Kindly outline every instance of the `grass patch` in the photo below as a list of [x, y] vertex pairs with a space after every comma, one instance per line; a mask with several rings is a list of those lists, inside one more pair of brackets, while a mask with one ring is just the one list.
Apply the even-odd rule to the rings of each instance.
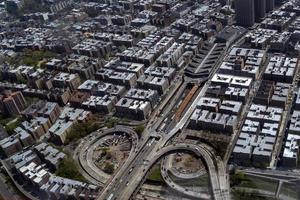
[[241, 190], [235, 190], [231, 193], [234, 195], [232, 195], [234, 200], [275, 200], [274, 198], [266, 197], [259, 196], [254, 194], [246, 193], [245, 191]]
[[45, 63], [44, 63], [47, 59], [55, 57], [56, 54], [52, 52], [48, 51], [38, 50], [29, 50], [27, 49], [23, 51], [23, 53], [18, 59], [14, 58], [10, 58], [6, 61], [9, 63], [13, 65], [26, 65], [33, 66], [39, 68], [43, 68]]
[[210, 186], [209, 178], [207, 173], [204, 175], [203, 175], [196, 179], [194, 179], [187, 181], [182, 181], [182, 179], [178, 179], [173, 176], [170, 174], [171, 179], [176, 183], [181, 186], [186, 187], [192, 186], [195, 187], [193, 186], [201, 187], [205, 187], [209, 188]]
[[246, 181], [242, 182], [240, 186], [243, 187], [255, 188], [265, 190], [272, 192], [274, 192], [276, 191], [277, 183], [270, 180], [262, 179], [263, 178], [252, 177], [248, 176], [248, 181]]
[[108, 174], [113, 174], [115, 166], [114, 168], [114, 164], [108, 161], [106, 161], [104, 168], [104, 170], [103, 171]]
[[84, 182], [86, 182], [86, 180], [79, 171], [77, 166], [75, 162], [71, 157], [67, 156], [59, 163], [59, 165], [55, 173], [58, 176], [62, 177], [76, 180]]
[[16, 120], [12, 122], [11, 121], [15, 119], [11, 118], [5, 119], [4, 118], [3, 123], [5, 123], [4, 125], [1, 123], [4, 127], [6, 131], [8, 134], [9, 135], [15, 134], [14, 133], [14, 129], [21, 125], [21, 124], [23, 121], [22, 117], [17, 117], [19, 118], [15, 118]]
[[[210, 187], [208, 173], [206, 173], [206, 174], [200, 177], [199, 180], [200, 178], [199, 185], [201, 187]], [[198, 180], [197, 181], [198, 183]]]
[[40, 102], [40, 99], [36, 97], [25, 97], [26, 102], [30, 102], [30, 104], [34, 104], [38, 102], [39, 100]]
[[6, 124], [7, 124], [15, 118], [16, 117], [11, 117], [7, 116], [7, 117], [1, 114], [0, 115], [0, 123], [2, 126], [6, 126]]
[[143, 125], [139, 125], [135, 127], [135, 131], [140, 138], [145, 128], [145, 126]]
[[281, 188], [280, 195], [278, 196], [283, 195], [294, 198], [295, 199], [300, 199], [299, 192], [298, 194], [299, 187], [298, 189], [296, 184], [291, 184], [283, 183], [282, 187]]
[[251, 176], [245, 174], [241, 172], [238, 172], [230, 176], [230, 178], [231, 186], [233, 187], [238, 186], [236, 187], [241, 187], [257, 189], [266, 190], [266, 191], [275, 192], [277, 187], [277, 183], [270, 180], [265, 179]]
[[162, 177], [161, 175], [160, 164], [158, 164], [154, 166], [149, 175], [147, 178], [148, 181], [160, 182], [164, 182]]

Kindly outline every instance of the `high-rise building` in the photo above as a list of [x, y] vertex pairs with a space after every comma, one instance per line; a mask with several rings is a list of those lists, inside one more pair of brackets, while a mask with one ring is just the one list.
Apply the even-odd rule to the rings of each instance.
[[230, 4], [230, 0], [219, 0], [219, 2], [223, 5], [221, 6], [228, 5]]
[[12, 97], [12, 96], [8, 97], [3, 100], [3, 103], [6, 109], [6, 112], [10, 115], [16, 115], [20, 114], [21, 111], [16, 103]]
[[265, 17], [266, 11], [266, 0], [254, 0], [254, 4], [255, 16], [255, 22], [259, 22], [263, 20], [262, 19]]
[[273, 10], [275, 6], [275, 0], [266, 0], [266, 12], [269, 12]]
[[10, 115], [18, 115], [26, 106], [26, 101], [24, 97], [20, 91], [14, 92], [13, 93], [10, 91], [5, 91], [4, 93], [6, 94], [2, 95], [0, 101], [1, 99], [0, 105], [1, 111], [2, 113], [6, 113]]
[[238, 25], [245, 26], [253, 26], [255, 21], [255, 13], [254, 0], [235, 0], [235, 1], [236, 21]]
[[274, 0], [276, 5], [282, 5], [285, 1], [286, 0]]
[[11, 95], [18, 106], [20, 110], [22, 110], [26, 108], [26, 101], [23, 95], [20, 91], [16, 91], [18, 92], [13, 92]]

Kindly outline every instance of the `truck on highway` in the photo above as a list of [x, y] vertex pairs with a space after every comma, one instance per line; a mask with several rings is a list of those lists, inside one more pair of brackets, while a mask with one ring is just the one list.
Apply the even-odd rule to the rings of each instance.
[[107, 199], [108, 200], [112, 200], [114, 194], [112, 192], [112, 195], [111, 193]]

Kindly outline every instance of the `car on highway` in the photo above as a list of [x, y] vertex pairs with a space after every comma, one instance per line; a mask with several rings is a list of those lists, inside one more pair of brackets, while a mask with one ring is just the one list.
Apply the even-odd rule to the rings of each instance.
[[128, 174], [130, 174], [133, 170], [134, 167], [133, 167], [129, 170]]

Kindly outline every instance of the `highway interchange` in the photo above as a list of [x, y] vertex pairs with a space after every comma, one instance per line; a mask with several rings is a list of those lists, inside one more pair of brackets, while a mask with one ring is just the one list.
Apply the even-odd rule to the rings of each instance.
[[[175, 116], [176, 110], [186, 94], [186, 89], [189, 84], [195, 84], [192, 79], [185, 77], [177, 76], [167, 95], [163, 98], [162, 102], [155, 110], [152, 114], [140, 139], [131, 128], [121, 126], [103, 131], [97, 132], [85, 141], [82, 141], [76, 150], [75, 157], [78, 162], [81, 166], [83, 173], [88, 180], [102, 187], [102, 189], [97, 199], [104, 200], [132, 199], [141, 188], [152, 168], [158, 161], [170, 154], [180, 152], [187, 152], [203, 160], [209, 177], [210, 189], [210, 194], [207, 193], [207, 189], [202, 192], [196, 192], [184, 187], [175, 184], [167, 174], [163, 165], [161, 169], [162, 178], [170, 188], [186, 196], [195, 199], [212, 199], [222, 200], [230, 199], [229, 177], [228, 173], [227, 164], [231, 154], [232, 148], [228, 148], [223, 160], [215, 154], [213, 149], [206, 144], [202, 143], [195, 145], [183, 142], [175, 143], [172, 140], [178, 135], [184, 132], [190, 118], [197, 105], [197, 103], [205, 94], [210, 84], [211, 77], [217, 70], [226, 54], [234, 46], [243, 43], [243, 37], [229, 48], [227, 47], [212, 69], [205, 83], [200, 85], [192, 99], [178, 121]], [[108, 176], [95, 166], [92, 160], [92, 154], [102, 136], [113, 133], [120, 133], [124, 132], [131, 137], [132, 144], [132, 148], [128, 157], [120, 166], [112, 176]], [[249, 98], [242, 112], [240, 122], [231, 139], [229, 146], [233, 147], [250, 105], [253, 98], [260, 85], [260, 81], [256, 81], [252, 90]], [[260, 191], [266, 196], [272, 196], [272, 194]], [[275, 155], [272, 164], [278, 159]], [[280, 178], [279, 185], [284, 182]], [[277, 191], [281, 191], [279, 186]], [[279, 148], [276, 152], [280, 152]], [[262, 73], [258, 75], [261, 77]]]
[[[212, 76], [217, 70], [226, 52], [225, 50], [217, 63], [211, 71], [208, 81], [199, 89], [198, 93], [181, 118], [178, 122], [173, 122], [174, 126], [167, 132], [161, 131], [157, 131], [164, 120], [175, 120], [173, 115], [170, 116], [171, 111], [176, 104], [175, 103], [181, 95], [176, 95], [168, 99], [170, 101], [156, 111], [162, 113], [159, 118], [155, 115], [152, 117], [155, 119], [150, 119], [151, 125], [148, 125], [144, 132], [144, 136], [141, 140], [142, 145], [138, 145], [133, 156], [130, 156], [121, 168], [116, 172], [114, 176], [104, 188], [98, 198], [99, 200], [102, 199], [114, 200], [119, 199], [130, 199], [134, 193], [138, 191], [151, 167], [160, 159], [171, 152], [188, 151], [193, 154], [204, 159], [208, 170], [211, 184], [213, 199], [230, 199], [229, 188], [229, 179], [226, 166], [222, 159], [214, 154], [211, 148], [207, 148], [207, 145], [203, 144], [196, 145], [184, 144], [177, 144], [169, 145], [170, 140], [183, 130], [195, 108], [200, 98], [203, 97], [210, 83], [210, 80]], [[176, 91], [183, 91], [189, 79], [184, 79], [184, 83], [180, 85], [179, 89]], [[183, 80], [178, 79], [178, 84]]]
[[[196, 145], [184, 143], [172, 143], [172, 139], [179, 134], [183, 132], [192, 114], [195, 109], [200, 98], [204, 96], [210, 84], [212, 76], [218, 69], [225, 55], [229, 51], [235, 46], [243, 43], [243, 36], [231, 46], [227, 46], [211, 70], [209, 75], [205, 83], [196, 83], [201, 85], [182, 115], [178, 122], [174, 116], [174, 110], [178, 104], [182, 101], [182, 96], [188, 84], [195, 83], [194, 81], [186, 77], [178, 76], [183, 73], [183, 69], [179, 72], [171, 88], [169, 89], [168, 94], [152, 114], [144, 131], [143, 135], [140, 139], [136, 138], [129, 156], [120, 168], [116, 171], [112, 177], [103, 177], [89, 160], [91, 153], [90, 147], [94, 148], [96, 141], [85, 144], [79, 148], [79, 161], [83, 168], [92, 179], [100, 179], [102, 190], [97, 199], [102, 200], [107, 200], [130, 199], [136, 194], [141, 187], [153, 165], [170, 153], [179, 152], [188, 152], [204, 160], [205, 165], [209, 175], [211, 191], [211, 196], [215, 199], [221, 200], [230, 199], [229, 180], [227, 165], [231, 149], [228, 150], [224, 160], [215, 154], [213, 149], [206, 144], [202, 143]], [[193, 192], [186, 189], [183, 192], [181, 187], [178, 187], [170, 182], [169, 184], [176, 190], [188, 196], [196, 196], [205, 199], [210, 198], [206, 193], [190, 195]], [[232, 138], [231, 144], [236, 140], [238, 128]], [[243, 112], [243, 116], [246, 116], [247, 106]], [[258, 82], [254, 88], [258, 89], [259, 84]], [[169, 177], [163, 177], [167, 181]], [[251, 98], [248, 100], [251, 102]]]

